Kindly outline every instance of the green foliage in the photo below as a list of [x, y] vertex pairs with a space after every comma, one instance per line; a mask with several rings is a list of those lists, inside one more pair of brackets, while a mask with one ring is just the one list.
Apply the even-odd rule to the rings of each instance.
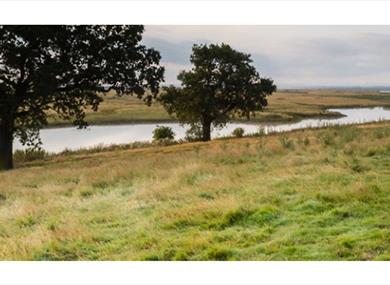
[[49, 155], [46, 151], [39, 149], [29, 149], [25, 150], [16, 150], [14, 153], [13, 157], [15, 162], [21, 163], [25, 162], [29, 162], [37, 160], [42, 160], [48, 157]]
[[243, 128], [239, 127], [237, 128], [235, 128], [232, 133], [232, 135], [238, 138], [244, 137], [243, 136], [245, 132], [245, 130]]
[[9, 169], [13, 167], [12, 160], [12, 148], [9, 147], [14, 137], [18, 137], [22, 144], [29, 146], [36, 146], [40, 144], [39, 131], [42, 127], [47, 124], [49, 111], [56, 112], [61, 119], [70, 120], [77, 126], [82, 127], [86, 126], [85, 111], [89, 107], [95, 112], [103, 99], [101, 95], [112, 89], [119, 95], [131, 94], [143, 99], [149, 104], [151, 100], [159, 91], [159, 85], [163, 78], [164, 67], [159, 66], [160, 53], [141, 44], [143, 30], [143, 26], [114, 26], [59, 25], [47, 26], [18, 26], [0, 26], [0, 165], [0, 169]]
[[175, 134], [171, 128], [167, 126], [157, 126], [153, 131], [153, 141], [170, 140], [174, 140]]
[[191, 124], [190, 123], [190, 127], [186, 130], [186, 133], [185, 140], [189, 142], [193, 142], [202, 140], [202, 128], [201, 124], [195, 123]]
[[236, 51], [226, 44], [212, 45], [193, 45], [191, 60], [193, 67], [190, 71], [184, 71], [179, 74], [178, 79], [181, 83], [181, 88], [171, 86], [164, 88], [164, 92], [160, 95], [159, 100], [170, 114], [175, 116], [180, 122], [201, 127], [202, 140], [210, 140], [211, 125], [218, 127], [224, 126], [233, 116], [249, 118], [256, 111], [260, 111], [268, 104], [267, 97], [277, 90], [272, 79], [260, 77], [252, 63], [250, 55]]

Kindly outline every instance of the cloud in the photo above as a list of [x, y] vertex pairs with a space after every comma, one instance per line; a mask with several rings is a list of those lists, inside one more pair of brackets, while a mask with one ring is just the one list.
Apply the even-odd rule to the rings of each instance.
[[144, 41], [148, 46], [154, 47], [161, 52], [163, 62], [167, 69], [166, 82], [177, 84], [176, 76], [179, 70], [190, 68], [189, 61], [192, 45], [198, 43], [228, 43], [234, 48], [251, 54], [255, 66], [262, 75], [272, 77], [281, 88], [288, 87], [300, 87], [318, 85], [332, 86], [336, 85], [355, 86], [390, 85], [390, 26], [146, 26]]
[[168, 62], [166, 63], [163, 62], [163, 66], [164, 65], [166, 69], [165, 74], [165, 84], [168, 85], [172, 85], [170, 84], [176, 85], [180, 85], [180, 83], [177, 79], [177, 75], [182, 71], [184, 70], [188, 70], [192, 67], [191, 66], [190, 64], [177, 64]]
[[191, 41], [186, 41], [174, 43], [163, 39], [157, 38], [146, 37], [143, 42], [148, 46], [156, 47], [162, 56], [162, 61], [178, 64], [184, 64], [189, 63], [189, 56], [191, 52], [192, 45], [193, 45]]

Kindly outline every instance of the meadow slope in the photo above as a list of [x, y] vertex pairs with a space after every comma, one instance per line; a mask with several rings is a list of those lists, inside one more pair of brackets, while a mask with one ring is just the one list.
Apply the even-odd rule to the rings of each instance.
[[45, 160], [18, 164], [18, 168], [12, 171], [0, 173], [0, 260], [390, 260], [390, 121], [375, 124], [296, 131], [291, 133], [236, 139], [215, 140], [207, 143], [189, 143], [170, 146], [71, 154], [50, 157]]

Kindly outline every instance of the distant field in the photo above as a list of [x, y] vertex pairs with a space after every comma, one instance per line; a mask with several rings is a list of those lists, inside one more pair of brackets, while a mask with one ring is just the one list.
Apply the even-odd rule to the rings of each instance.
[[[206, 143], [190, 143], [171, 146], [72, 154], [52, 157], [44, 161], [18, 164], [16, 170], [0, 173], [0, 260], [226, 260], [390, 260], [390, 121], [366, 125], [299, 131], [262, 137], [216, 140]], [[351, 102], [347, 95], [324, 99], [321, 94], [308, 96], [293, 94], [287, 104], [284, 99], [291, 94], [283, 93], [274, 97], [273, 111], [285, 104], [305, 107], [307, 103], [320, 106], [341, 105]], [[355, 103], [383, 105], [383, 100], [353, 99]]]
[[[377, 92], [334, 90], [329, 90], [322, 89], [318, 90], [308, 90], [286, 91], [278, 92], [269, 97], [269, 106], [265, 108], [264, 112], [260, 112], [253, 120], [267, 122], [280, 122], [295, 121], [307, 117], [326, 117], [337, 116], [337, 114], [332, 114], [325, 111], [326, 108], [334, 107], [383, 106], [390, 106], [390, 94], [381, 94]], [[105, 101], [102, 103], [98, 112], [88, 112], [87, 120], [92, 124], [114, 124], [123, 123], [172, 121], [172, 120], [161, 105], [155, 103], [150, 107], [146, 106], [143, 102], [130, 96], [126, 96], [119, 98], [111, 94], [105, 97]], [[51, 124], [68, 124], [68, 122], [64, 122], [53, 116], [49, 120]]]

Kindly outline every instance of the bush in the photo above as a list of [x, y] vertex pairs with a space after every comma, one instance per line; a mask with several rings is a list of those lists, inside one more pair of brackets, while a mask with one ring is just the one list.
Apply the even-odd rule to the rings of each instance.
[[245, 132], [245, 130], [243, 128], [239, 127], [237, 128], [235, 128], [232, 133], [232, 135], [238, 138], [244, 137], [243, 136]]
[[172, 129], [172, 128], [165, 126], [157, 126], [153, 131], [153, 141], [172, 140], [174, 140], [175, 134]]
[[29, 149], [25, 150], [16, 150], [13, 155], [15, 163], [16, 162], [28, 162], [38, 160], [42, 160], [48, 157], [48, 153], [46, 151], [39, 149]]

